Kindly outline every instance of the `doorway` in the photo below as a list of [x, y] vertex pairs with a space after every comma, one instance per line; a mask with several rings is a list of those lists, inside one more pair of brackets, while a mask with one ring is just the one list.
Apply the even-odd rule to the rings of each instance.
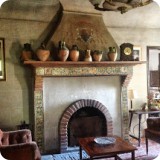
[[147, 86], [148, 94], [148, 101], [152, 101], [150, 102], [153, 103], [154, 106], [160, 103], [160, 46], [147, 46], [147, 71], [148, 75], [147, 80], [148, 86], [147, 84], [148, 88]]

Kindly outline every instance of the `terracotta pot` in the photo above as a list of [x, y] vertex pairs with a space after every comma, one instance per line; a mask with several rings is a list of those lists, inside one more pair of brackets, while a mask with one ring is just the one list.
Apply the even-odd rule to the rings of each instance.
[[38, 49], [36, 53], [37, 56], [40, 61], [47, 61], [50, 55], [50, 51], [48, 50], [42, 49]]
[[102, 52], [100, 51], [94, 51], [93, 54], [93, 60], [96, 61], [101, 61], [102, 57]]
[[21, 57], [20, 57], [22, 61], [26, 61], [31, 60], [33, 56], [33, 52], [31, 48], [31, 45], [29, 43], [25, 43], [27, 44], [24, 44], [24, 47], [21, 54]]
[[59, 52], [58, 53], [58, 57], [60, 61], [66, 61], [69, 55], [69, 49], [65, 46], [65, 42], [63, 41], [61, 42], [60, 40]]
[[116, 61], [117, 57], [117, 52], [115, 47], [109, 47], [108, 58], [110, 61]]
[[69, 57], [71, 61], [75, 61], [75, 62], [79, 60], [79, 51], [77, 46], [75, 45], [73, 45], [71, 50], [69, 54]]

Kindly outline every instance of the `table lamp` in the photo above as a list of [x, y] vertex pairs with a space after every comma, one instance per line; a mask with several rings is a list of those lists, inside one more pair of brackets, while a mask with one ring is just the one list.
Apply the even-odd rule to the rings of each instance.
[[130, 105], [132, 111], [133, 109], [133, 98], [134, 100], [137, 96], [137, 94], [135, 90], [131, 89], [131, 91], [130, 89], [128, 93], [128, 97], [130, 100]]

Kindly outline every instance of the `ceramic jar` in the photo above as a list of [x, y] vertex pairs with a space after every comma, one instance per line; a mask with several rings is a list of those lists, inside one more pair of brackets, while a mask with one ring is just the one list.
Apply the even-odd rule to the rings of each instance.
[[91, 50], [86, 50], [85, 55], [84, 61], [92, 62], [90, 61], [92, 61]]
[[48, 60], [50, 55], [50, 51], [46, 49], [46, 45], [45, 47], [44, 43], [41, 43], [41, 45], [38, 49], [36, 53], [37, 56], [40, 61], [47, 61]]
[[110, 61], [116, 61], [117, 57], [117, 51], [115, 47], [109, 47], [108, 58]]
[[69, 50], [66, 46], [64, 41], [60, 41], [59, 44], [59, 48], [58, 57], [60, 61], [66, 61], [69, 55]]
[[27, 43], [26, 44], [25, 42], [24, 47], [22, 51], [20, 59], [23, 61], [27, 61], [32, 59], [33, 57], [33, 52], [31, 46], [31, 44]]
[[79, 60], [79, 51], [77, 45], [73, 45], [71, 50], [69, 54], [69, 56], [70, 60], [75, 62]]
[[102, 57], [102, 51], [96, 50], [93, 52], [93, 60], [96, 61], [101, 61]]

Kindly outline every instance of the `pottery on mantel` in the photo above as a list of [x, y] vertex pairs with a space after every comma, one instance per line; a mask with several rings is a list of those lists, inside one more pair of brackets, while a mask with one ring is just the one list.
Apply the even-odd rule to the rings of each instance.
[[117, 51], [115, 47], [109, 47], [108, 58], [110, 61], [116, 61], [117, 57]]
[[41, 43], [41, 45], [38, 49], [36, 53], [37, 56], [40, 61], [47, 61], [48, 60], [50, 55], [50, 51], [46, 49], [46, 45], [45, 47], [44, 43]]
[[69, 56], [70, 60], [75, 62], [79, 60], [79, 53], [78, 46], [77, 45], [73, 45], [71, 50], [69, 54]]
[[65, 42], [64, 41], [60, 41], [59, 44], [59, 46], [58, 57], [60, 61], [66, 61], [69, 55], [69, 50], [66, 46]]
[[85, 55], [84, 61], [92, 62], [90, 61], [92, 61], [91, 50], [86, 50]]
[[23, 61], [28, 61], [32, 59], [33, 57], [33, 51], [31, 47], [31, 44], [27, 43], [26, 44], [25, 42], [24, 47], [22, 51], [20, 59]]
[[96, 51], [93, 51], [93, 60], [96, 61], [101, 61], [103, 52], [98, 50], [94, 50]]

